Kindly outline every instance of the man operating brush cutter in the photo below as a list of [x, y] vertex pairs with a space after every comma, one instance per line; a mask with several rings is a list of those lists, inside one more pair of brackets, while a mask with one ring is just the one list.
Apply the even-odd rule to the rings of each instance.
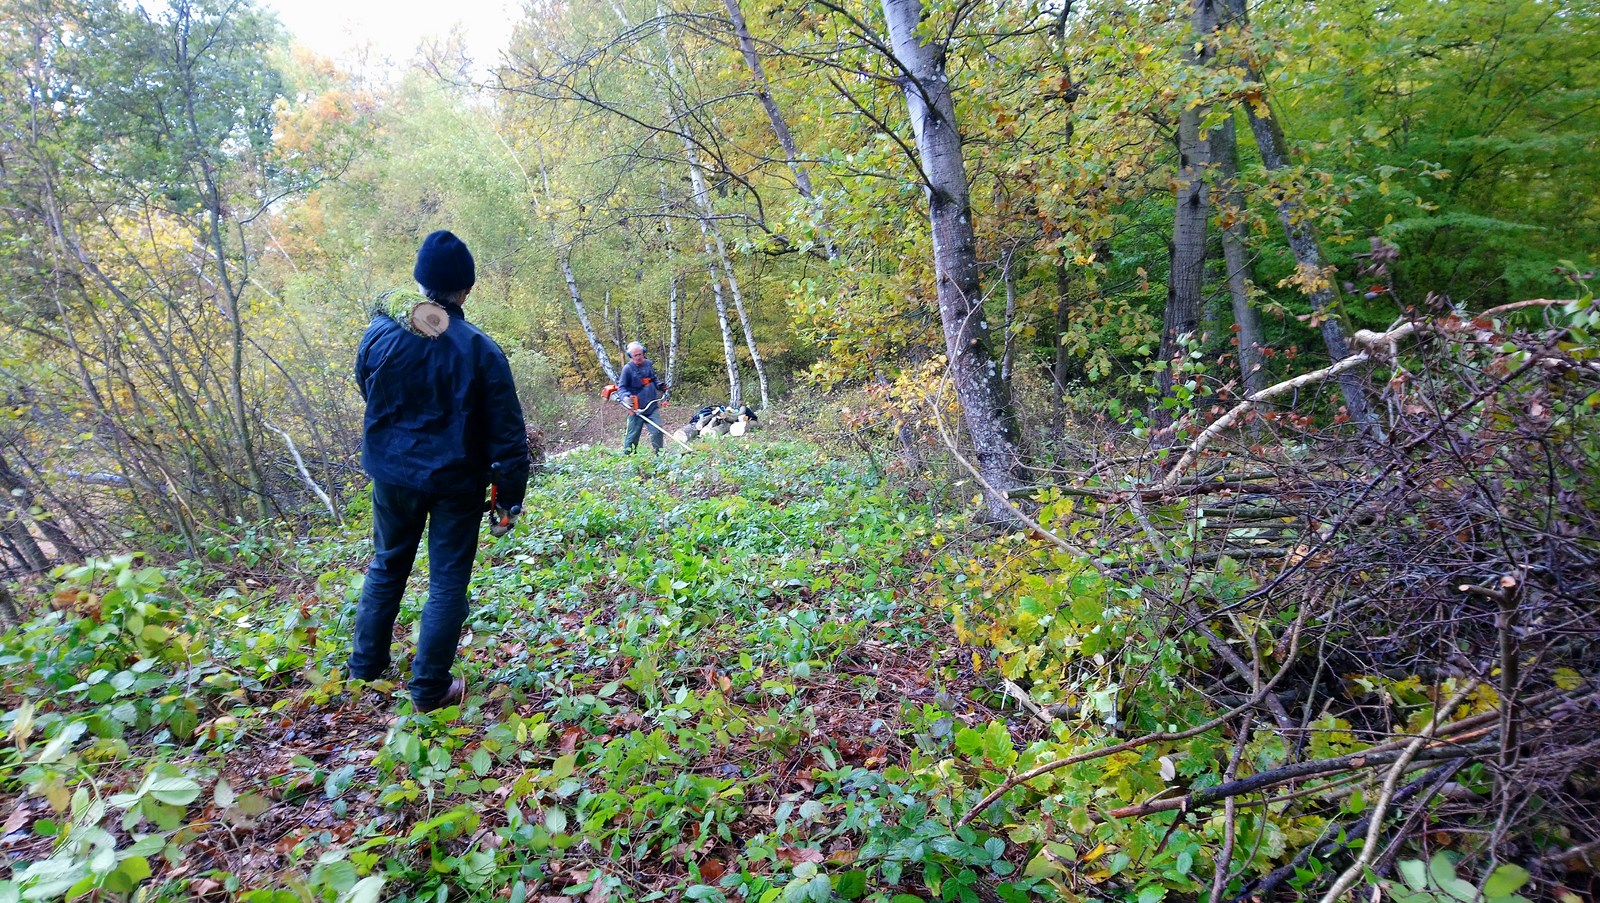
[[618, 384], [606, 387], [602, 394], [604, 398], [620, 403], [630, 414], [623, 450], [624, 454], [631, 454], [637, 445], [642, 431], [648, 426], [652, 449], [657, 452], [661, 450], [666, 432], [656, 420], [668, 389], [657, 377], [652, 364], [645, 356], [645, 347], [637, 341], [626, 346], [629, 359], [618, 378]]
[[[619, 384], [609, 385], [602, 391], [602, 398], [616, 402], [629, 412], [629, 417], [623, 452], [630, 455], [638, 443], [641, 432], [648, 426], [653, 451], [659, 452], [663, 446], [663, 437], [668, 434], [655, 418], [664, 405], [668, 387], [657, 379], [651, 362], [645, 358], [645, 350], [639, 342], [632, 342], [627, 349], [630, 358], [619, 377]], [[673, 435], [674, 441], [687, 450], [691, 450], [687, 444]]]

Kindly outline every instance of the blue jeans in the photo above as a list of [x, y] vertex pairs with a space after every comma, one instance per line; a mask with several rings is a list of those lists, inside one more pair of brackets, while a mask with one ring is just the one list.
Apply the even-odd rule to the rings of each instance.
[[[627, 454], [632, 453], [639, 441], [642, 429], [648, 431], [652, 449], [659, 452], [663, 449], [664, 439], [662, 432], [653, 425], [647, 422], [640, 414], [634, 413], [629, 416], [623, 451]], [[657, 413], [659, 406], [645, 413], [653, 420], [659, 422]]]
[[441, 495], [373, 481], [374, 558], [368, 570], [358, 608], [348, 669], [352, 679], [377, 680], [389, 668], [392, 632], [425, 525], [428, 529], [429, 568], [428, 597], [420, 616], [420, 636], [408, 688], [418, 709], [433, 708], [446, 694], [467, 610], [468, 585], [478, 544], [479, 526], [483, 513], [483, 493]]

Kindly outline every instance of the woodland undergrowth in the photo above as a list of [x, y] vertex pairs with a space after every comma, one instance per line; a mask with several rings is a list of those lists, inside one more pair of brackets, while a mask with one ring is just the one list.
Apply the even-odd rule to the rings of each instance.
[[[1363, 345], [1386, 382], [1382, 423], [1359, 425], [1266, 404], [1238, 413], [1236, 430], [1203, 431], [1240, 402], [1196, 360], [1191, 400], [1174, 412], [1176, 445], [1155, 452], [1135, 428], [1085, 414], [1023, 506], [1038, 528], [996, 533], [949, 504], [971, 488], [936, 475], [938, 449], [906, 450], [917, 428], [840, 427], [873, 457], [776, 435], [653, 458], [588, 449], [555, 458], [538, 478], [517, 531], [484, 547], [460, 667], [471, 683], [464, 705], [433, 715], [412, 714], [398, 683], [351, 684], [340, 674], [367, 549], [359, 506], [341, 527], [289, 542], [263, 531], [215, 539], [206, 557], [174, 562], [128, 555], [64, 569], [18, 598], [27, 619], [0, 636], [0, 844], [10, 864], [0, 899], [486, 900], [975, 901], [1320, 898], [1364, 883], [1403, 901], [1578, 899], [1590, 891], [1600, 812], [1600, 686], [1595, 685], [1600, 516], [1595, 310], [1580, 301], [1467, 320], [1440, 311], [1408, 321], [1406, 341]], [[400, 662], [423, 594], [419, 580], [402, 615]]]

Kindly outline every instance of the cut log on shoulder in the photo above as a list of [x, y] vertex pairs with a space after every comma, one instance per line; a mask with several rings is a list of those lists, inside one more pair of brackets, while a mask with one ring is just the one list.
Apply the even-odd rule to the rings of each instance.
[[449, 327], [449, 316], [444, 307], [415, 292], [401, 289], [387, 292], [379, 296], [377, 307], [380, 312], [390, 317], [409, 331], [423, 337], [433, 339], [443, 334]]

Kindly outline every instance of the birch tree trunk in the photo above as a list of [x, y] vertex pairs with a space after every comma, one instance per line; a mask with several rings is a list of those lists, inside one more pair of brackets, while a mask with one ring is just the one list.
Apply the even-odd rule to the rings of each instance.
[[560, 255], [560, 265], [581, 326], [586, 335], [599, 363], [609, 382], [615, 384], [618, 379], [618, 372], [603, 345], [589, 318], [571, 266], [569, 252], [563, 251]]
[[[680, 295], [682, 275], [677, 271], [675, 262], [669, 284], [668, 327], [669, 331], [666, 382], [669, 387], [676, 384], [676, 370], [681, 339], [680, 332]], [[667, 240], [667, 249], [670, 260], [674, 252], [673, 225], [671, 218], [667, 218], [662, 221]], [[663, 166], [657, 170], [663, 209], [669, 204], [665, 170]]]
[[[770, 409], [768, 381], [739, 285], [735, 270], [716, 222], [698, 153], [686, 134], [682, 143], [688, 160], [696, 204], [699, 210], [701, 226], [709, 235], [708, 254], [713, 243], [715, 248], [715, 258], [720, 261], [729, 291], [758, 380], [761, 408]], [[737, 408], [742, 402], [734, 398], [730, 403]]]
[[[770, 86], [754, 41], [740, 7], [740, 0], [724, 0], [742, 53], [752, 75], [757, 95], [765, 110], [774, 132], [785, 154], [785, 161], [795, 178], [798, 191], [821, 218], [821, 211], [816, 209], [816, 202], [809, 173], [804, 165], [799, 162], [798, 148], [787, 123], [770, 91]], [[829, 261], [836, 259], [836, 251], [825, 222], [818, 226]]]
[[[1307, 294], [1314, 313], [1320, 320], [1320, 331], [1331, 360], [1338, 363], [1352, 353], [1334, 280], [1324, 270], [1318, 239], [1314, 228], [1292, 194], [1282, 193], [1275, 206], [1285, 231], [1287, 241], [1302, 276], [1313, 288]], [[1245, 108], [1265, 169], [1272, 173], [1289, 166], [1288, 143], [1277, 117], [1261, 115], [1256, 105], [1246, 103]], [[1338, 375], [1339, 384], [1350, 418], [1364, 427], [1375, 426], [1375, 421], [1365, 388], [1356, 372], [1352, 370]], [[1246, 0], [1226, 0], [1230, 22], [1244, 29], [1248, 24]], [[1258, 70], [1251, 66], [1248, 77], [1265, 92], [1265, 85]]]
[[680, 336], [679, 315], [679, 296], [681, 276], [675, 272], [671, 277], [669, 292], [669, 335], [666, 382], [669, 388], [676, 384], [676, 369], [679, 351]]
[[1242, 383], [1248, 393], [1255, 393], [1268, 385], [1261, 329], [1257, 312], [1250, 302], [1250, 264], [1248, 259], [1243, 218], [1244, 202], [1238, 187], [1237, 141], [1234, 117], [1230, 117], [1209, 133], [1210, 155], [1216, 171], [1215, 200], [1220, 220], [1220, 228], [1227, 282], [1235, 324]]
[[923, 41], [916, 32], [923, 15], [922, 0], [881, 0], [894, 55], [906, 75], [900, 82], [915, 135], [929, 208], [938, 301], [950, 372], [976, 458], [977, 470], [996, 492], [985, 492], [990, 517], [1009, 522], [1013, 515], [1003, 493], [1018, 486], [1021, 464], [1010, 400], [999, 375], [984, 314], [961, 137], [957, 127], [942, 45]]
[[[1173, 425], [1172, 411], [1162, 403], [1173, 395], [1173, 386], [1186, 353], [1181, 341], [1197, 331], [1202, 308], [1207, 226], [1210, 213], [1210, 201], [1205, 176], [1209, 161], [1209, 146], [1200, 138], [1200, 125], [1209, 109], [1204, 105], [1187, 107], [1179, 112], [1177, 137], [1178, 165], [1175, 216], [1169, 256], [1168, 292], [1159, 351], [1159, 395], [1151, 416], [1158, 429]], [[1217, 21], [1216, 0], [1194, 0], [1191, 22], [1193, 42], [1184, 48], [1185, 64], [1199, 67], [1208, 66], [1216, 54], [1211, 39]], [[1170, 443], [1170, 433], [1157, 433], [1159, 445]]]
[[[670, 91], [662, 89], [661, 93], [673, 129], [682, 142], [690, 173], [696, 211], [707, 259], [707, 265], [713, 297], [723, 341], [725, 361], [728, 376], [730, 405], [737, 407], [742, 404], [742, 389], [737, 358], [718, 269], [719, 260], [730, 276], [732, 272], [721, 237], [711, 217], [711, 206], [698, 155], [684, 119]], [[657, 7], [658, 33], [661, 41], [668, 79], [675, 83], [677, 79], [675, 59], [666, 33], [666, 19], [659, 3]], [[731, 284], [742, 323], [748, 336], [748, 327], [744, 320], [742, 298], [737, 297], [737, 281]], [[613, 11], [624, 24], [631, 27], [631, 20], [620, 4], [613, 2]], [[752, 359], [757, 362], [758, 356], [752, 343]]]

